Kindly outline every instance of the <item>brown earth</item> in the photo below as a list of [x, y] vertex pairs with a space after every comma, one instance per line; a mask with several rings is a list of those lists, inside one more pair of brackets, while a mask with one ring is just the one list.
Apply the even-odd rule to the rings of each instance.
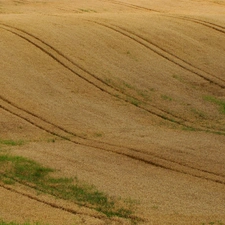
[[[24, 140], [26, 145], [9, 148], [10, 153], [29, 157], [47, 166], [59, 169], [64, 176], [76, 176], [110, 195], [139, 200], [136, 215], [144, 219], [143, 224], [199, 224], [220, 221], [225, 222], [225, 114], [221, 111], [225, 100], [225, 0], [156, 1], [112, 0], [17, 0], [0, 0], [0, 139]], [[114, 218], [110, 220], [95, 212], [49, 196], [37, 196], [34, 190], [20, 185], [12, 186], [1, 184], [0, 191], [0, 218], [7, 221], [39, 221], [50, 224], [126, 224], [126, 221]]]

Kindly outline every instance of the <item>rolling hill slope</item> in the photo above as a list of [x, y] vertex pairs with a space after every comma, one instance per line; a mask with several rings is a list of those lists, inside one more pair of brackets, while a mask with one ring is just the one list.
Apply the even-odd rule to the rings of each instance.
[[[26, 143], [21, 146], [7, 147], [2, 144], [0, 150], [27, 157], [59, 170], [62, 175], [67, 177], [76, 176], [111, 195], [139, 200], [135, 215], [143, 219], [142, 224], [199, 224], [225, 220], [225, 169], [224, 165], [225, 151], [225, 1], [219, 1], [145, 1], [124, 0], [118, 1], [110, 0], [90, 1], [70, 0], [62, 1], [0, 0], [0, 77], [0, 140], [22, 140]], [[88, 209], [65, 210], [78, 207], [64, 200], [55, 200], [50, 196], [36, 196], [35, 190], [21, 184], [17, 186], [8, 186], [2, 183], [0, 189], [2, 208], [0, 218], [21, 222], [25, 220], [36, 221], [53, 224], [129, 224], [129, 221], [105, 218]], [[17, 199], [14, 205], [10, 199]], [[18, 207], [23, 208], [19, 214]]]

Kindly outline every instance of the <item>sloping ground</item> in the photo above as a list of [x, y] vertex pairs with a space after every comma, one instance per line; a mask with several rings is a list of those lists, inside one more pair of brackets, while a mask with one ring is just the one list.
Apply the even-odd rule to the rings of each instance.
[[[26, 145], [10, 148], [11, 153], [28, 157], [60, 170], [62, 175], [70, 177], [75, 175], [111, 195], [134, 199], [140, 201], [135, 215], [144, 219], [144, 224], [199, 224], [225, 220], [225, 136], [225, 1], [145, 1], [84, 1], [20, 1], [0, 0], [0, 77], [0, 139], [24, 140]], [[27, 187], [1, 185], [1, 219], [19, 221], [40, 221], [52, 224], [125, 224], [125, 221], [103, 218], [97, 213], [82, 209], [83, 214], [78, 210], [72, 212], [61, 209], [77, 207], [50, 197], [36, 196], [35, 192]]]

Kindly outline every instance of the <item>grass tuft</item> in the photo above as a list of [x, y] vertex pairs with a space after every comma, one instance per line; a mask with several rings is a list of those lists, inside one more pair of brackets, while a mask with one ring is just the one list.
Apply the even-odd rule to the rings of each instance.
[[161, 95], [161, 98], [164, 100], [172, 101], [172, 98], [166, 95]]
[[24, 144], [24, 141], [20, 140], [16, 141], [12, 140], [1, 140], [0, 138], [0, 145], [16, 146], [20, 146]]
[[212, 96], [204, 96], [203, 99], [209, 102], [211, 102], [218, 105], [219, 107], [220, 105], [220, 112], [223, 114], [225, 114], [225, 101], [223, 100], [217, 99], [216, 97]]
[[37, 222], [35, 223], [30, 223], [28, 222], [24, 223], [20, 224], [22, 223], [10, 222], [6, 222], [2, 220], [0, 220], [0, 225], [41, 225], [41, 224]]

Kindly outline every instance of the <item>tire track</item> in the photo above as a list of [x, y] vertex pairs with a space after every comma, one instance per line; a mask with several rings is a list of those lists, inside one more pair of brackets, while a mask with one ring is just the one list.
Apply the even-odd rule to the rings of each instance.
[[113, 0], [100, 0], [103, 2], [107, 2], [117, 5], [121, 5], [126, 7], [135, 9], [140, 10], [147, 12], [162, 12], [157, 10], [156, 10], [140, 6], [132, 4], [119, 1]]
[[[159, 167], [195, 176], [197, 175], [192, 175], [194, 171], [198, 173], [205, 173], [222, 177], [218, 174], [214, 174], [208, 171], [202, 171], [198, 169], [194, 168], [188, 168], [193, 170], [192, 173], [184, 172], [188, 167], [177, 162], [174, 162], [164, 158], [155, 155], [149, 154], [145, 152], [141, 152], [140, 150], [133, 149], [120, 146], [112, 145], [108, 143], [98, 142], [91, 140], [86, 139], [68, 131], [67, 130], [44, 119], [26, 110], [25, 110], [9, 101], [1, 96], [1, 100], [0, 107], [5, 110], [14, 115], [43, 130], [48, 133], [74, 143], [78, 145], [81, 145], [98, 149], [118, 154], [140, 161]], [[202, 174], [196, 176], [198, 177], [205, 178]], [[175, 167], [183, 167], [178, 169]], [[216, 182], [220, 182], [217, 179]], [[214, 180], [216, 179], [211, 179]]]
[[[186, 61], [171, 53], [155, 44], [148, 40], [132, 32], [118, 26], [113, 25], [105, 24], [101, 22], [93, 21], [89, 21], [104, 27], [105, 27], [118, 33], [128, 38], [145, 47], [168, 61], [180, 67], [185, 70], [190, 72], [200, 77], [206, 81], [215, 85], [223, 89], [225, 88], [225, 84], [220, 83], [221, 81], [225, 82], [225, 80], [222, 79], [216, 76], [202, 70], [198, 68]], [[211, 75], [211, 78], [207, 77]]]
[[[42, 117], [38, 116], [31, 112], [20, 107], [4, 98], [0, 94], [0, 100], [3, 100], [3, 102], [0, 101], [0, 107], [6, 111], [24, 120], [38, 128], [44, 131], [60, 138], [74, 143], [75, 144], [111, 152], [113, 153], [122, 154], [129, 157], [132, 152], [136, 154], [143, 154], [143, 160], [146, 155], [155, 158], [156, 161], [161, 159], [161, 162], [157, 163], [153, 162], [152, 160], [148, 160], [148, 163], [161, 168], [167, 169], [167, 167], [163, 167], [162, 166], [166, 161], [171, 163], [176, 164], [187, 167], [191, 169], [197, 170], [214, 175], [223, 177], [223, 175], [214, 173], [210, 171], [202, 170], [183, 164], [173, 160], [169, 160], [166, 158], [153, 153], [149, 153], [143, 150], [126, 147], [104, 142], [92, 140], [86, 138], [69, 131], [62, 127], [53, 123], [48, 121]], [[2, 103], [7, 103], [9, 107], [3, 105]], [[14, 108], [16, 112], [13, 112], [13, 108]], [[20, 113], [17, 113], [19, 109]], [[10, 112], [10, 107], [12, 108]], [[117, 150], [114, 149], [117, 148]]]
[[[196, 127], [196, 124], [167, 111], [157, 107], [153, 105], [148, 104], [148, 108], [140, 105], [135, 105], [130, 102], [130, 98], [135, 100], [139, 102], [140, 100], [132, 96], [125, 93], [119, 89], [108, 83], [89, 71], [75, 63], [61, 52], [39, 38], [23, 30], [4, 24], [0, 24], [6, 27], [13, 29], [22, 33], [22, 35], [10, 30], [6, 29], [8, 31], [14, 34], [27, 41], [48, 55], [78, 77], [84, 80], [90, 84], [93, 85], [101, 91], [106, 93], [123, 101], [141, 109], [147, 112], [164, 120], [189, 128], [193, 127], [198, 130], [205, 130], [207, 128], [207, 132], [208, 130], [215, 131], [208, 127], [203, 128], [201, 126]], [[33, 39], [38, 41], [38, 44], [24, 36], [24, 34]], [[74, 65], [79, 72], [73, 69]], [[142, 100], [141, 103], [148, 103]]]
[[[90, 206], [90, 205], [83, 203], [76, 202], [70, 201], [72, 203], [80, 207], [84, 207], [85, 208], [97, 212], [95, 213], [86, 213], [81, 209], [80, 211], [61, 205], [48, 201], [41, 199], [36, 196], [20, 191], [17, 189], [12, 187], [12, 185], [6, 185], [0, 182], [0, 187], [5, 189], [11, 192], [21, 195], [30, 199], [49, 206], [74, 215], [78, 215], [87, 216], [93, 218], [99, 219], [104, 221], [109, 218], [105, 215], [104, 214], [100, 215], [102, 211], [99, 211], [95, 208]], [[24, 181], [21, 181], [15, 178], [8, 176], [7, 176], [3, 173], [0, 172], [0, 174], [4, 177], [12, 180], [16, 183], [28, 188], [36, 191], [40, 191], [41, 193], [56, 197], [63, 200], [68, 201], [68, 200], [61, 198], [58, 195], [51, 193], [46, 192], [39, 188], [34, 185], [31, 184]], [[137, 219], [140, 221], [145, 222], [145, 219], [142, 218], [134, 215], [129, 215], [129, 217], [125, 218], [121, 217], [121, 219], [128, 219], [137, 220]], [[110, 216], [110, 220], [113, 221], [118, 222], [118, 219], [111, 217]]]
[[[180, 173], [212, 181], [217, 183], [224, 184], [223, 177], [219, 174], [214, 173], [209, 171], [205, 171], [176, 162], [156, 155], [151, 153], [147, 153], [143, 151], [132, 148], [123, 147], [123, 146], [112, 145], [108, 143], [101, 142], [97, 142], [92, 140], [85, 139], [73, 140], [78, 137], [68, 137], [68, 134], [71, 135], [71, 132], [67, 133], [53, 127], [51, 131], [51, 128], [47, 128], [43, 124], [39, 124], [44, 121], [36, 121], [36, 124], [30, 117], [29, 119], [25, 117], [20, 115], [20, 113], [15, 112], [14, 113], [12, 109], [10, 110], [5, 107], [4, 108], [0, 102], [0, 108], [26, 121], [36, 127], [44, 131], [60, 138], [67, 141], [71, 142], [75, 144], [96, 149], [127, 157], [140, 162], [157, 167], [164, 169], [169, 170]], [[50, 124], [44, 124], [49, 125]], [[37, 119], [39, 118], [34, 118]]]
[[[173, 123], [187, 127], [193, 126], [190, 121], [186, 121], [182, 118], [181, 118], [162, 109], [160, 109], [154, 106], [149, 105], [151, 109], [143, 107], [144, 106], [136, 105], [132, 104], [129, 100], [129, 97], [137, 101], [141, 101], [140, 100], [132, 96], [126, 94], [120, 91], [119, 89], [99, 78], [94, 74], [88, 71], [72, 61], [62, 53], [45, 42], [31, 34], [27, 32], [17, 28], [3, 24], [0, 24], [23, 33], [23, 34], [19, 34], [18, 32], [12, 31], [6, 28], [1, 28], [27, 41], [42, 51], [64, 67], [65, 68], [80, 78], [99, 89], [101, 91], [132, 105], [146, 111], [151, 114], [160, 118], [164, 120], [167, 120]], [[31, 40], [23, 35], [25, 34], [31, 37], [39, 42], [39, 44]], [[73, 69], [74, 65], [80, 72], [77, 72]], [[47, 49], [42, 46], [44, 45]]]
[[[5, 185], [0, 183], [0, 187], [9, 191], [23, 196], [30, 199], [38, 202], [56, 209], [58, 209], [74, 215], [81, 215], [90, 217], [98, 219], [107, 219], [103, 216], [97, 215], [93, 215], [76, 210], [66, 207], [58, 205], [55, 203], [44, 200], [37, 197], [33, 195], [19, 191], [14, 188], [11, 187], [13, 186]], [[16, 180], [14, 181], [21, 184], [24, 186], [34, 189], [35, 190], [39, 190], [30, 186], [32, 185], [26, 185]], [[92, 209], [93, 208], [88, 208], [90, 207], [82, 206], [86, 208]], [[114, 219], [112, 218], [111, 218], [112, 220]]]
[[[32, 41], [26, 37], [16, 32], [6, 28], [0, 27], [3, 29], [23, 39], [31, 44], [42, 51], [43, 52], [49, 56], [65, 68], [77, 76], [84, 80], [90, 84], [94, 86], [98, 89], [104, 92], [106, 92], [110, 94], [111, 95], [110, 93], [106, 91], [102, 88], [97, 85], [93, 82], [82, 76], [74, 70], [70, 68], [67, 64], [62, 61], [64, 60], [60, 60], [53, 54], [36, 43]], [[52, 49], [54, 49], [50, 47], [51, 46], [46, 46], [49, 47]], [[2, 23], [1, 25], [3, 25]]]
[[[212, 74], [199, 68], [185, 60], [179, 57], [165, 49], [156, 44], [151, 41], [150, 41], [145, 38], [141, 37], [141, 36], [134, 33], [130, 31], [127, 31], [126, 29], [119, 27], [117, 28], [122, 29], [127, 32], [145, 41], [159, 49], [166, 54], [166, 53], [170, 55], [178, 60], [179, 60], [191, 67], [193, 67], [193, 69], [197, 70], [202, 73], [204, 73], [214, 78], [219, 80], [220, 82], [224, 82], [224, 85], [220, 87], [225, 88], [225, 79], [223, 79]], [[210, 82], [213, 83], [213, 81]], [[224, 32], [225, 34], [225, 31]]]
[[194, 23], [202, 25], [209, 28], [217, 31], [223, 34], [225, 34], [225, 27], [217, 24], [213, 23], [198, 19], [189, 17], [175, 16], [167, 16], [170, 17], [180, 19], [187, 21], [190, 21]]

